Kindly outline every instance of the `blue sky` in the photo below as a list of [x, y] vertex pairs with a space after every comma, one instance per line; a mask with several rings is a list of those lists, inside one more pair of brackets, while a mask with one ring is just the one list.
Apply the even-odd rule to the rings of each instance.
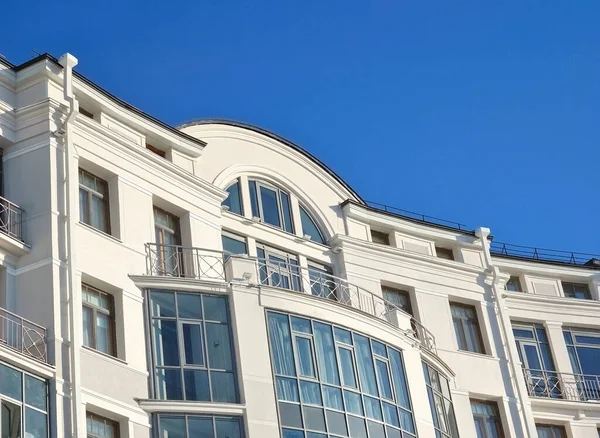
[[257, 124], [298, 143], [329, 165], [366, 199], [465, 223], [471, 226], [489, 225], [497, 240], [527, 245], [600, 253], [598, 171], [600, 160], [600, 3], [596, 0], [569, 2], [526, 1], [484, 2], [344, 1], [338, 0], [290, 2], [256, 0], [251, 2], [201, 1], [113, 1], [91, 2], [36, 0], [3, 4], [4, 17], [0, 53], [15, 64], [34, 57], [32, 50], [60, 55], [68, 51], [79, 58], [78, 71], [121, 98], [174, 126], [195, 118], [221, 117]]

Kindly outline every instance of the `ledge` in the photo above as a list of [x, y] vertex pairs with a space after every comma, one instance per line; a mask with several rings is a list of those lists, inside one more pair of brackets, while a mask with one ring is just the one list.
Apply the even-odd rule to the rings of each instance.
[[167, 400], [141, 399], [135, 399], [143, 410], [149, 413], [159, 412], [164, 413], [210, 414], [236, 416], [243, 416], [246, 411], [246, 406], [241, 404], [233, 404], [206, 402]]
[[0, 362], [4, 362], [23, 370], [44, 378], [51, 379], [55, 377], [56, 373], [54, 366], [34, 359], [24, 355], [16, 351], [6, 347], [0, 344]]
[[[592, 300], [585, 300], [563, 297], [558, 297], [538, 295], [529, 293], [504, 291], [503, 296], [508, 304], [509, 310], [526, 310], [538, 312], [541, 311], [553, 313], [557, 313], [563, 315], [567, 312], [572, 315], [597, 318], [600, 311], [600, 301]], [[529, 304], [531, 307], [523, 307], [524, 304]]]
[[0, 248], [8, 253], [17, 257], [24, 255], [30, 252], [30, 246], [21, 241], [6, 234], [0, 231]]
[[192, 291], [205, 290], [209, 289], [212, 293], [228, 293], [227, 281], [223, 280], [198, 279], [177, 277], [161, 276], [137, 275], [129, 275], [129, 277], [139, 289], [162, 289], [185, 290]]

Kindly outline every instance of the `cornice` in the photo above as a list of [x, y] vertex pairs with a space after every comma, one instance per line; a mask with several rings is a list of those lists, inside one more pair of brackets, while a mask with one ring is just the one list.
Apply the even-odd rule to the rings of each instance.
[[491, 255], [494, 265], [501, 269], [510, 269], [517, 270], [523, 273], [533, 275], [537, 275], [557, 278], [579, 276], [587, 279], [595, 277], [600, 279], [600, 271], [581, 267], [575, 265], [571, 266], [555, 265], [534, 261], [518, 260], [496, 256], [492, 253]]
[[551, 313], [559, 315], [563, 315], [567, 314], [584, 317], [597, 318], [600, 313], [600, 302], [593, 300], [583, 300], [571, 298], [559, 297], [551, 297], [522, 292], [512, 292], [504, 291], [503, 295], [506, 304], [510, 309], [519, 310], [526, 310], [534, 312], [538, 312]]
[[184, 278], [160, 276], [138, 275], [129, 275], [129, 277], [139, 289], [143, 290], [150, 289], [166, 289], [175, 290], [196, 291], [200, 290], [209, 291], [212, 293], [229, 294], [230, 293], [228, 285], [224, 280], [203, 280]]

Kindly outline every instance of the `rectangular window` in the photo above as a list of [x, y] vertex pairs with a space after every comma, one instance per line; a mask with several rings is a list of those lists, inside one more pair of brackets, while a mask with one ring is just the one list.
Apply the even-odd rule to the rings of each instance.
[[80, 168], [79, 171], [79, 199], [80, 221], [97, 229], [105, 233], [110, 234], [109, 197], [108, 185], [107, 182]]
[[445, 248], [436, 246], [435, 248], [437, 257], [440, 258], [450, 260], [455, 260], [453, 250], [449, 248]]
[[178, 217], [166, 211], [155, 206], [153, 209], [154, 213], [156, 252], [154, 255], [153, 266], [154, 271], [159, 275], [174, 276], [184, 276], [184, 270], [182, 253], [179, 247], [181, 243], [179, 219]]
[[240, 188], [240, 183], [238, 179], [235, 182], [228, 186], [226, 190], [229, 196], [222, 202], [222, 206], [225, 206], [229, 212], [239, 215], [243, 215], [243, 209], [242, 198]]
[[389, 233], [382, 232], [374, 230], [371, 230], [371, 234], [372, 242], [380, 244], [389, 246], [390, 242]]
[[410, 298], [410, 295], [408, 291], [394, 288], [387, 286], [382, 286], [383, 298], [390, 303], [394, 305], [410, 315], [413, 315]]
[[590, 300], [592, 299], [589, 288], [588, 284], [583, 283], [579, 283], [565, 282], [563, 280], [562, 285], [565, 297]]
[[309, 287], [303, 287], [302, 290], [309, 289], [313, 295], [334, 300], [338, 300], [340, 297], [338, 296], [339, 282], [336, 282], [332, 274], [332, 269], [328, 266], [319, 264], [315, 262], [309, 261], [308, 263]]
[[457, 303], [450, 303], [453, 322], [459, 350], [485, 354], [485, 350], [483, 344], [476, 311], [476, 307]]
[[243, 438], [243, 427], [239, 417], [227, 417], [204, 415], [185, 415], [161, 414], [156, 416], [157, 428], [159, 432], [158, 436], [162, 438]]
[[151, 290], [150, 295], [150, 307], [154, 371], [154, 398], [167, 400], [209, 401], [231, 403], [237, 403], [238, 399], [228, 305], [226, 297], [206, 294]]
[[253, 216], [258, 217], [264, 222], [290, 233], [294, 233], [294, 228], [292, 219], [290, 199], [288, 193], [278, 188], [263, 182], [251, 180], [249, 183]]
[[222, 233], [222, 243], [224, 254], [225, 260], [231, 255], [248, 254], [246, 239], [244, 237], [224, 231]]
[[94, 119], [94, 117], [93, 113], [80, 106], [79, 107], [79, 113], [89, 118]]
[[148, 143], [146, 143], [146, 149], [147, 149], [155, 154], [160, 156], [164, 158], [166, 157], [166, 152], [160, 149], [159, 149], [152, 145]]
[[423, 369], [433, 421], [434, 427], [436, 431], [436, 437], [445, 438], [457, 438], [459, 437], [449, 385], [449, 381], [434, 368], [425, 362], [422, 362]]
[[114, 301], [113, 296], [85, 284], [82, 284], [82, 298], [83, 344], [86, 346], [112, 356], [116, 356], [115, 337]]
[[412, 437], [416, 436], [401, 351], [352, 331], [315, 320], [269, 311], [267, 317], [272, 366], [276, 382], [276, 390], [281, 431], [284, 438], [317, 438], [345, 436], [367, 438], [367, 429], [371, 437]]
[[536, 429], [539, 438], [567, 438], [566, 432], [564, 426], [553, 425], [541, 424], [536, 424]]
[[576, 328], [564, 328], [563, 333], [576, 381], [578, 391], [575, 392], [576, 398], [582, 401], [594, 400], [596, 401], [600, 400], [600, 366], [600, 332]]
[[117, 422], [88, 412], [86, 413], [87, 435], [88, 438], [119, 438], [119, 427]]
[[477, 400], [471, 399], [471, 407], [477, 435], [477, 438], [500, 438], [504, 437], [502, 426], [497, 403], [493, 402]]
[[518, 276], [510, 276], [510, 277], [506, 284], [505, 289], [508, 291], [518, 292], [522, 292], [523, 291], [520, 280]]
[[261, 283], [269, 286], [298, 291], [302, 291], [301, 278], [297, 256], [262, 244], [257, 244], [257, 254]]

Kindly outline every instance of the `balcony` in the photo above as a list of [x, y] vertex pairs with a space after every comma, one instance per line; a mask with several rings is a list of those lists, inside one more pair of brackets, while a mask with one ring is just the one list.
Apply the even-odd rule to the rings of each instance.
[[529, 395], [532, 397], [557, 399], [575, 401], [592, 401], [596, 402], [600, 401], [600, 376], [593, 375], [562, 373], [550, 371], [523, 369], [524, 376]]
[[204, 280], [216, 280], [225, 281], [224, 266], [224, 257], [223, 252], [199, 248], [185, 247], [177, 245], [168, 245], [152, 243], [145, 244], [147, 275], [154, 276], [163, 276]]
[[23, 241], [22, 236], [22, 225], [23, 211], [19, 206], [0, 196], [0, 232], [21, 242]]
[[41, 362], [47, 363], [46, 328], [25, 319], [0, 307], [0, 348], [4, 347]]

